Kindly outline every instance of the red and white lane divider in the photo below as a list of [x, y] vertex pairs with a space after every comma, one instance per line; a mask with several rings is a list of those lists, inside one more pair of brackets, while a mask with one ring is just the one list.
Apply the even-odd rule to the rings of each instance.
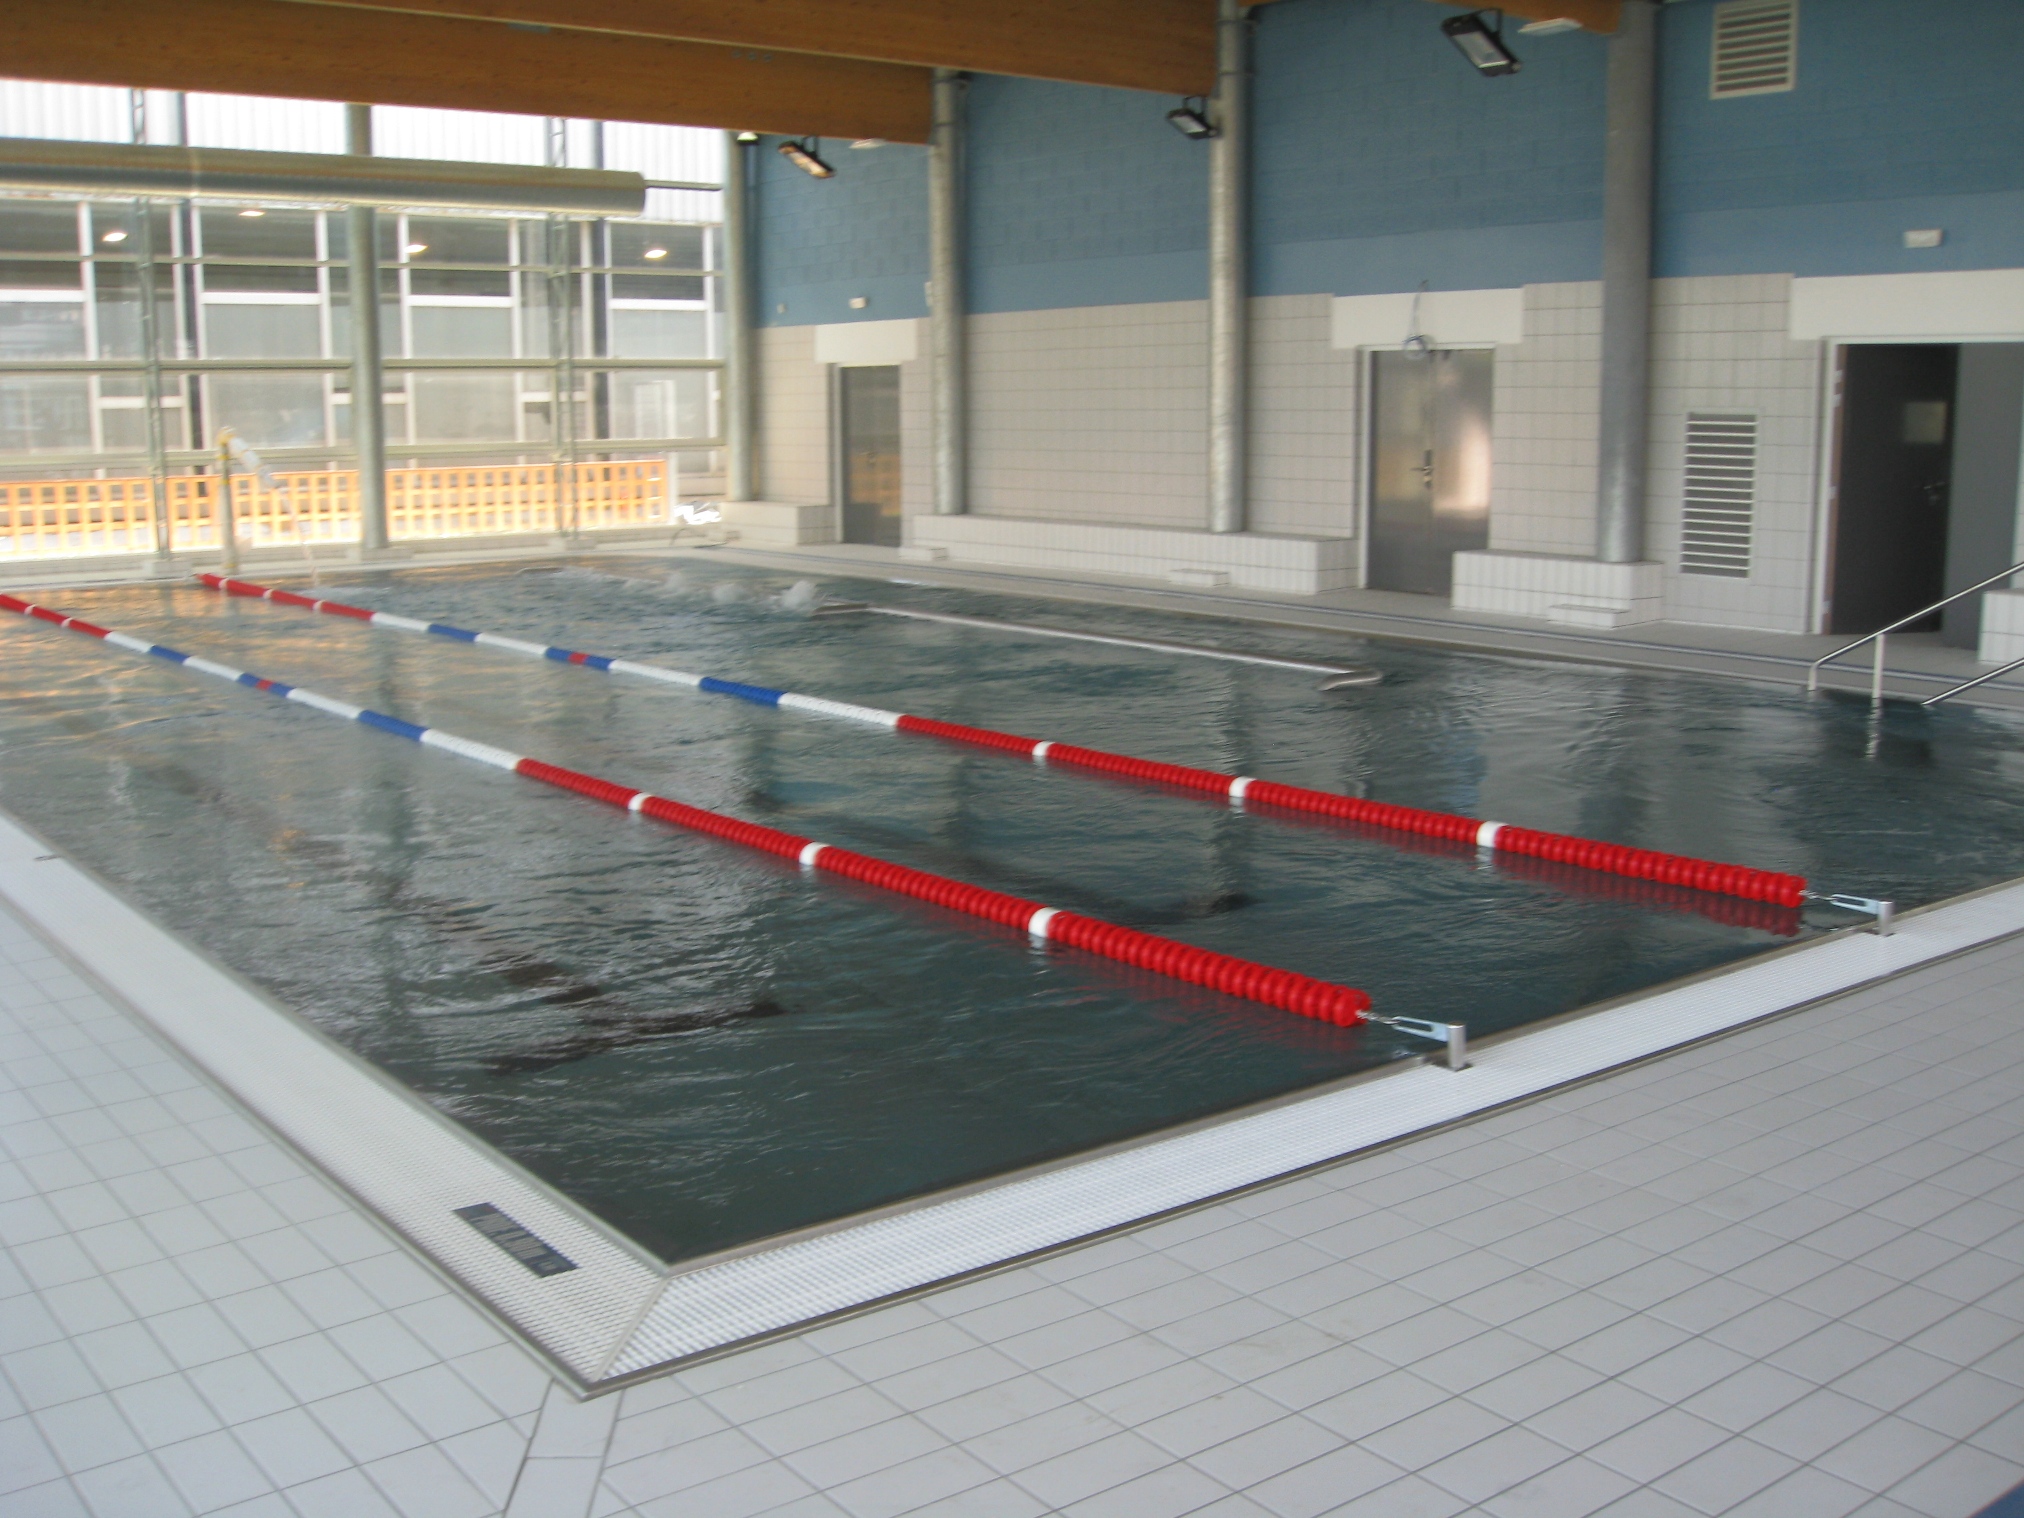
[[10, 596], [0, 595], [0, 608], [288, 700], [639, 814], [797, 861], [804, 870], [828, 872], [1019, 930], [1038, 943], [1057, 943], [1185, 982], [1339, 1026], [1360, 1024], [1372, 1001], [1365, 992], [1087, 917], [716, 813], [461, 737], [210, 661]]
[[1302, 812], [1475, 845], [1482, 852], [1525, 856], [1621, 876], [1789, 907], [1801, 906], [1808, 892], [1804, 877], [1523, 828], [1517, 825], [1374, 801], [1265, 780], [1178, 765], [735, 682], [392, 615], [212, 574], [201, 574], [198, 581], [223, 594], [257, 598], [408, 632], [434, 634], [555, 661], [676, 683], [761, 704], [800, 710], [1022, 755], [1051, 766], [1067, 766], [1204, 793], [1238, 803]]

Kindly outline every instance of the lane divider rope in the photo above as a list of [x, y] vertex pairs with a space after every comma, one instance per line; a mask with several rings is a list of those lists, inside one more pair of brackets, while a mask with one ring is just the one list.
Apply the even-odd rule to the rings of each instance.
[[197, 580], [221, 594], [271, 601], [402, 631], [438, 635], [549, 660], [672, 683], [766, 705], [861, 722], [963, 744], [1025, 755], [1046, 765], [1062, 765], [1224, 797], [1233, 805], [1262, 805], [1472, 844], [1485, 853], [1508, 853], [1643, 880], [1795, 908], [1803, 904], [1808, 886], [1804, 877], [1549, 832], [1130, 756], [730, 681], [392, 615], [205, 572]]
[[418, 724], [211, 661], [8, 595], [0, 595], [0, 608], [262, 692], [670, 824], [734, 842], [887, 891], [925, 901], [1025, 933], [1036, 942], [1057, 943], [1171, 978], [1338, 1026], [1358, 1025], [1372, 1002], [1365, 992], [1095, 919], [748, 822]]

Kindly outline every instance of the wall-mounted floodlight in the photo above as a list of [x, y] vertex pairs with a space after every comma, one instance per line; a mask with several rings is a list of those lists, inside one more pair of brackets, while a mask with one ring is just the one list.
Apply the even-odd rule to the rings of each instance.
[[1185, 97], [1181, 106], [1167, 113], [1166, 120], [1179, 132], [1192, 140], [1206, 140], [1220, 136], [1219, 129], [1208, 117], [1205, 100], [1200, 97]]
[[814, 178], [823, 179], [833, 177], [835, 170], [823, 160], [816, 151], [818, 140], [811, 138], [804, 141], [789, 140], [781, 143], [778, 149], [779, 153], [790, 162]]
[[[1476, 12], [1442, 21], [1442, 32], [1481, 74], [1492, 77], [1513, 74], [1520, 70], [1520, 61], [1502, 41], [1503, 11]], [[1485, 20], [1485, 15], [1495, 15], [1495, 27]]]

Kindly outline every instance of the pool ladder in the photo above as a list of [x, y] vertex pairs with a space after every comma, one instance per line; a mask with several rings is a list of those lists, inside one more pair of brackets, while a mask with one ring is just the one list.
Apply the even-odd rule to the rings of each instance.
[[[2024, 571], [2024, 563], [2018, 563], [1974, 585], [1953, 593], [1925, 608], [1855, 640], [1812, 662], [1808, 670], [1806, 689], [1810, 693], [1817, 692], [1819, 673], [1826, 664], [1870, 642], [1874, 642], [1870, 693], [1873, 706], [1882, 703], [1887, 639], [1889, 634], [1919, 621], [1956, 601], [1985, 589]], [[2024, 657], [1952, 687], [1921, 702], [1923, 707], [1931, 707], [1959, 694], [2024, 666]]]

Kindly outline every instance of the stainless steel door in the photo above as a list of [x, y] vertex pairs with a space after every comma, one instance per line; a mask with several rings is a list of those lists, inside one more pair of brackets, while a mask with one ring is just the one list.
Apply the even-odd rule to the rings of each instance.
[[901, 539], [899, 374], [898, 366], [843, 367], [838, 372], [842, 449], [843, 535], [846, 542], [899, 546]]
[[1453, 553], [1487, 547], [1491, 456], [1492, 350], [1433, 350], [1426, 352], [1380, 352], [1373, 355], [1369, 584], [1374, 588], [1447, 596], [1451, 591]]

